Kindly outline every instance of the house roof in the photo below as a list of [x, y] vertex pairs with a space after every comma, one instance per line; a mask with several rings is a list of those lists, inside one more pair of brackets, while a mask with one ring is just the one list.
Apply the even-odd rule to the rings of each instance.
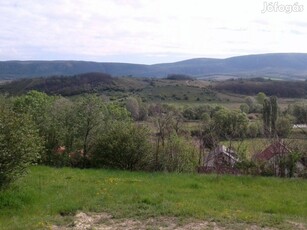
[[257, 160], [264, 161], [270, 160], [270, 159], [276, 155], [281, 154], [286, 154], [290, 152], [290, 151], [283, 143], [279, 141], [274, 143], [269, 146], [264, 150], [263, 151], [256, 154], [255, 154], [253, 158]]
[[215, 157], [220, 154], [223, 154], [227, 156], [235, 161], [239, 161], [238, 160], [234, 151], [233, 151], [228, 148], [227, 148], [223, 145], [221, 146], [219, 146], [215, 148], [215, 149], [210, 152], [207, 158], [208, 159], [214, 158]]

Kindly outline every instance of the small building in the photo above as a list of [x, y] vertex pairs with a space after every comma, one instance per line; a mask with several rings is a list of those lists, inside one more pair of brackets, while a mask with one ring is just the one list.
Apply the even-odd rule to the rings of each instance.
[[[288, 155], [292, 153], [292, 152], [286, 145], [283, 141], [277, 141], [270, 145], [265, 149], [261, 152], [257, 153], [253, 156], [253, 160], [257, 162], [258, 164], [262, 165], [260, 173], [265, 174], [279, 176], [294, 176], [301, 171], [304, 171], [305, 167], [303, 159], [299, 159], [295, 162], [291, 163], [291, 160], [289, 160]], [[296, 169], [296, 172], [293, 171]]]
[[240, 161], [236, 153], [232, 150], [222, 145], [223, 146], [219, 146], [214, 149], [205, 157], [203, 166], [199, 168], [198, 172], [209, 173], [223, 173], [236, 174], [240, 171], [236, 168], [236, 163]]
[[277, 158], [279, 158], [291, 152], [281, 140], [270, 145], [265, 149], [261, 152], [255, 154], [253, 157], [254, 160], [259, 161], [265, 162], [272, 161], [272, 162]]

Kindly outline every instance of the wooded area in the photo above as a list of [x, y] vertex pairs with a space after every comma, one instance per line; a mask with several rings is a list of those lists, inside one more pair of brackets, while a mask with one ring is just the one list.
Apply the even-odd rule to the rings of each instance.
[[[270, 167], [264, 167], [263, 162], [256, 162], [251, 159], [251, 153], [241, 147], [234, 148], [232, 143], [242, 143], [247, 138], [262, 138], [271, 139], [273, 143], [289, 136], [295, 123], [307, 123], [307, 106], [303, 104], [295, 104], [290, 106], [285, 110], [279, 110], [277, 97], [267, 97], [264, 93], [260, 93], [255, 97], [247, 97], [244, 103], [240, 106], [241, 110], [227, 109], [221, 106], [207, 105], [180, 108], [166, 104], [143, 102], [141, 98], [131, 96], [122, 101], [116, 102], [104, 101], [103, 97], [96, 95], [85, 95], [74, 98], [67, 98], [60, 96], [52, 96], [36, 91], [30, 91], [25, 95], [14, 97], [1, 97], [1, 150], [1, 186], [4, 187], [24, 172], [28, 165], [35, 163], [59, 167], [67, 166], [84, 168], [93, 167], [114, 168], [128, 170], [167, 171], [172, 172], [195, 172], [198, 167], [202, 167], [206, 154], [226, 141], [230, 147], [239, 154], [240, 159], [235, 166], [240, 173], [274, 175]], [[291, 145], [291, 152], [273, 164], [283, 164], [284, 168], [291, 167], [292, 172], [290, 176], [306, 176], [306, 169], [295, 174], [293, 168], [298, 161], [306, 164], [306, 148], [302, 145]], [[197, 127], [187, 128], [186, 124], [193, 120], [198, 122]], [[303, 128], [302, 135], [306, 134]]]

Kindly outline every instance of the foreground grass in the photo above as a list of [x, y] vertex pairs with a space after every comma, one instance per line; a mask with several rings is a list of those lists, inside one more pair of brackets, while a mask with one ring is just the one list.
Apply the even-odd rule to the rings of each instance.
[[39, 229], [46, 228], [52, 224], [68, 223], [74, 214], [79, 210], [95, 212], [106, 211], [117, 217], [123, 217], [144, 218], [158, 216], [176, 216], [184, 219], [188, 218], [203, 219], [219, 222], [223, 224], [238, 222], [247, 223], [253, 223], [261, 226], [288, 227], [287, 221], [301, 222], [306, 223], [307, 211], [307, 181], [299, 179], [289, 179], [250, 177], [242, 177], [206, 175], [150, 173], [143, 173], [102, 170], [83, 170], [66, 168], [58, 169], [46, 167], [33, 167], [28, 175], [6, 191], [0, 193], [0, 229]]

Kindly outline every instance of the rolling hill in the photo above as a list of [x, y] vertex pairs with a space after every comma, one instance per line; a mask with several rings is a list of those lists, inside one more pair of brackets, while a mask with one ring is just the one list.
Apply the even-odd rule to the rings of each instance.
[[299, 53], [279, 53], [274, 54], [265, 54], [240, 56], [223, 59], [201, 58], [193, 59], [172, 63], [168, 63], [149, 65], [121, 63], [96, 62], [78, 61], [0, 61], [0, 80], [33, 77], [37, 77], [67, 75], [73, 75], [90, 72], [100, 72], [116, 76], [154, 77], [164, 77], [170, 74], [183, 74], [197, 77], [214, 78], [218, 76], [239, 77], [253, 77], [257, 76], [266, 77], [271, 77], [283, 79], [303, 80], [307, 78], [307, 54]]
[[13, 80], [5, 84], [0, 84], [0, 94], [11, 95], [20, 95], [32, 90], [44, 92], [50, 95], [55, 95], [70, 96], [79, 95], [85, 93], [96, 93], [105, 95], [113, 98], [122, 98], [131, 95], [137, 95], [143, 98], [147, 101], [178, 101], [193, 102], [218, 100], [216, 95], [219, 93], [242, 95], [255, 95], [259, 92], [263, 92], [269, 96], [273, 95], [285, 98], [306, 98], [307, 94], [307, 81], [279, 81], [261, 78], [236, 79], [232, 79], [220, 81], [205, 81], [201, 79], [193, 79], [183, 75], [172, 75], [165, 79], [122, 77], [112, 77], [111, 75], [97, 72], [76, 75], [27, 78]]

